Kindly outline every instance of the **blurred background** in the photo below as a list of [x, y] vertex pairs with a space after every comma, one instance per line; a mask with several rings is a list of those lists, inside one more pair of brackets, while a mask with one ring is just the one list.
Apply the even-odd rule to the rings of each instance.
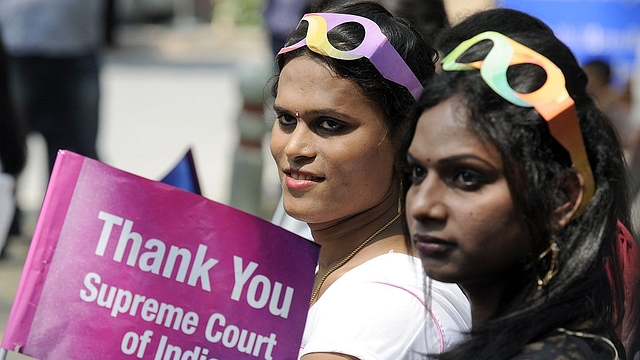
[[[268, 218], [279, 195], [278, 181], [267, 149], [261, 149], [264, 156], [263, 173], [258, 180], [255, 166], [243, 175], [254, 178], [246, 185], [259, 186], [260, 199], [232, 199], [232, 187], [234, 154], [246, 149], [246, 158], [238, 161], [251, 163], [254, 147], [240, 147], [240, 140], [261, 141], [270, 126], [270, 118], [258, 120], [262, 124], [253, 124], [254, 116], [271, 116], [261, 105], [268, 106], [270, 94], [265, 84], [272, 72], [273, 60], [268, 29], [263, 16], [268, 0], [105, 0], [111, 13], [105, 22], [105, 42], [100, 50], [100, 104], [97, 152], [100, 160], [115, 167], [150, 179], [160, 179], [188, 149], [192, 147], [204, 197], [223, 203], [233, 204], [259, 216]], [[28, 216], [38, 212], [46, 187], [48, 172], [44, 139], [36, 131], [28, 135], [28, 163], [18, 179], [17, 198], [20, 209]], [[494, 6], [492, 1], [475, 1], [472, 7], [465, 1], [445, 1], [452, 17], [460, 17], [477, 9]], [[300, 18], [289, 13], [290, 19], [294, 27]], [[305, 0], [288, 1], [303, 4]]]
[[[207, 198], [236, 207], [269, 220], [281, 194], [275, 167], [268, 150], [268, 132], [273, 120], [269, 110], [270, 98], [267, 81], [274, 73], [273, 48], [279, 48], [283, 33], [296, 25], [307, 3], [303, 0], [97, 0], [100, 5], [99, 21], [81, 20], [100, 33], [100, 41], [92, 50], [98, 60], [99, 100], [98, 123], [95, 147], [98, 159], [117, 168], [151, 179], [161, 179], [188, 150], [192, 150], [203, 194]], [[636, 222], [640, 219], [638, 194], [640, 165], [640, 71], [637, 61], [640, 51], [640, 3], [636, 1], [552, 0], [476, 0], [444, 0], [450, 22], [454, 24], [475, 11], [496, 6], [511, 7], [529, 12], [547, 22], [589, 68], [592, 90], [618, 127], [629, 158]], [[27, 150], [25, 167], [15, 178], [15, 195], [17, 215], [0, 261], [0, 338], [3, 332], [46, 187], [50, 171], [46, 143], [41, 132], [30, 131], [26, 138]], [[5, 38], [9, 37], [10, 11], [19, 4], [43, 2], [73, 3], [69, 0], [0, 0], [0, 27]], [[10, 57], [24, 55], [14, 43], [4, 40]], [[20, 357], [12, 353], [8, 359]], [[284, 9], [276, 8], [280, 1]], [[408, 3], [412, 0], [396, 0]]]

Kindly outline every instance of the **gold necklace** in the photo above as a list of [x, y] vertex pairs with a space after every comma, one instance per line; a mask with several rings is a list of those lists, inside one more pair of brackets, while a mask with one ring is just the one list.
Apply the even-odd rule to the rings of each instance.
[[314, 290], [310, 302], [310, 307], [315, 302], [318, 296], [320, 290], [324, 282], [328, 277], [329, 275], [342, 266], [352, 258], [373, 239], [398, 219], [402, 213], [400, 210], [391, 220], [374, 233], [357, 247], [350, 253], [339, 262], [331, 268], [323, 275], [318, 284]]

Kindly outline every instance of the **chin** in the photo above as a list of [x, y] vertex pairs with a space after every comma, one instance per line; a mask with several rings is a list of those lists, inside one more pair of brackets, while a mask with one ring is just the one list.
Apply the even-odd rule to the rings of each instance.
[[288, 216], [292, 217], [296, 220], [304, 222], [309, 222], [309, 215], [307, 211], [302, 211], [305, 209], [302, 209], [296, 206], [284, 206], [284, 209]]
[[324, 216], [324, 209], [315, 206], [311, 203], [300, 198], [296, 198], [291, 196], [288, 200], [285, 196], [283, 205], [285, 212], [291, 217], [299, 221], [305, 222], [307, 223], [318, 222], [320, 216]]
[[426, 275], [430, 278], [434, 280], [446, 283], [455, 283], [460, 279], [453, 274], [447, 272], [440, 268], [436, 268], [423, 264], [423, 269]]

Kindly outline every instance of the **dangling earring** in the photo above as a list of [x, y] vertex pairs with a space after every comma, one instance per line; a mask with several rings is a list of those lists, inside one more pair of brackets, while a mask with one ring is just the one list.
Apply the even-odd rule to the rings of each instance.
[[551, 280], [557, 273], [559, 268], [558, 261], [558, 255], [559, 249], [556, 243], [556, 239], [555, 235], [552, 235], [550, 241], [549, 247], [539, 255], [538, 259], [538, 263], [542, 263], [543, 259], [550, 255], [551, 257], [551, 261], [549, 266], [549, 270], [545, 274], [541, 279], [539, 274], [536, 274], [537, 282], [537, 290], [539, 291], [543, 289]]

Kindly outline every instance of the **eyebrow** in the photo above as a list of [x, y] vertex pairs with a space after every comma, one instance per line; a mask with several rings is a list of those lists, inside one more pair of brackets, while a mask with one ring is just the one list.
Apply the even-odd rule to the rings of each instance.
[[[359, 120], [355, 117], [340, 111], [333, 109], [317, 109], [309, 112], [312, 116], [324, 116], [339, 117], [340, 120], [347, 120], [355, 121]], [[293, 114], [294, 112], [282, 107], [274, 105], [273, 110], [277, 113], [284, 113]]]
[[273, 109], [275, 112], [282, 113], [288, 113], [291, 111], [289, 111], [284, 108], [274, 105], [273, 104]]
[[[495, 168], [494, 164], [489, 162], [484, 159], [473, 154], [465, 154], [461, 155], [456, 155], [441, 159], [435, 163], [442, 164], [447, 164], [452, 163], [469, 160], [473, 160], [478, 161], [491, 168]], [[409, 162], [422, 163], [421, 161], [414, 156], [407, 150], [407, 157]]]

